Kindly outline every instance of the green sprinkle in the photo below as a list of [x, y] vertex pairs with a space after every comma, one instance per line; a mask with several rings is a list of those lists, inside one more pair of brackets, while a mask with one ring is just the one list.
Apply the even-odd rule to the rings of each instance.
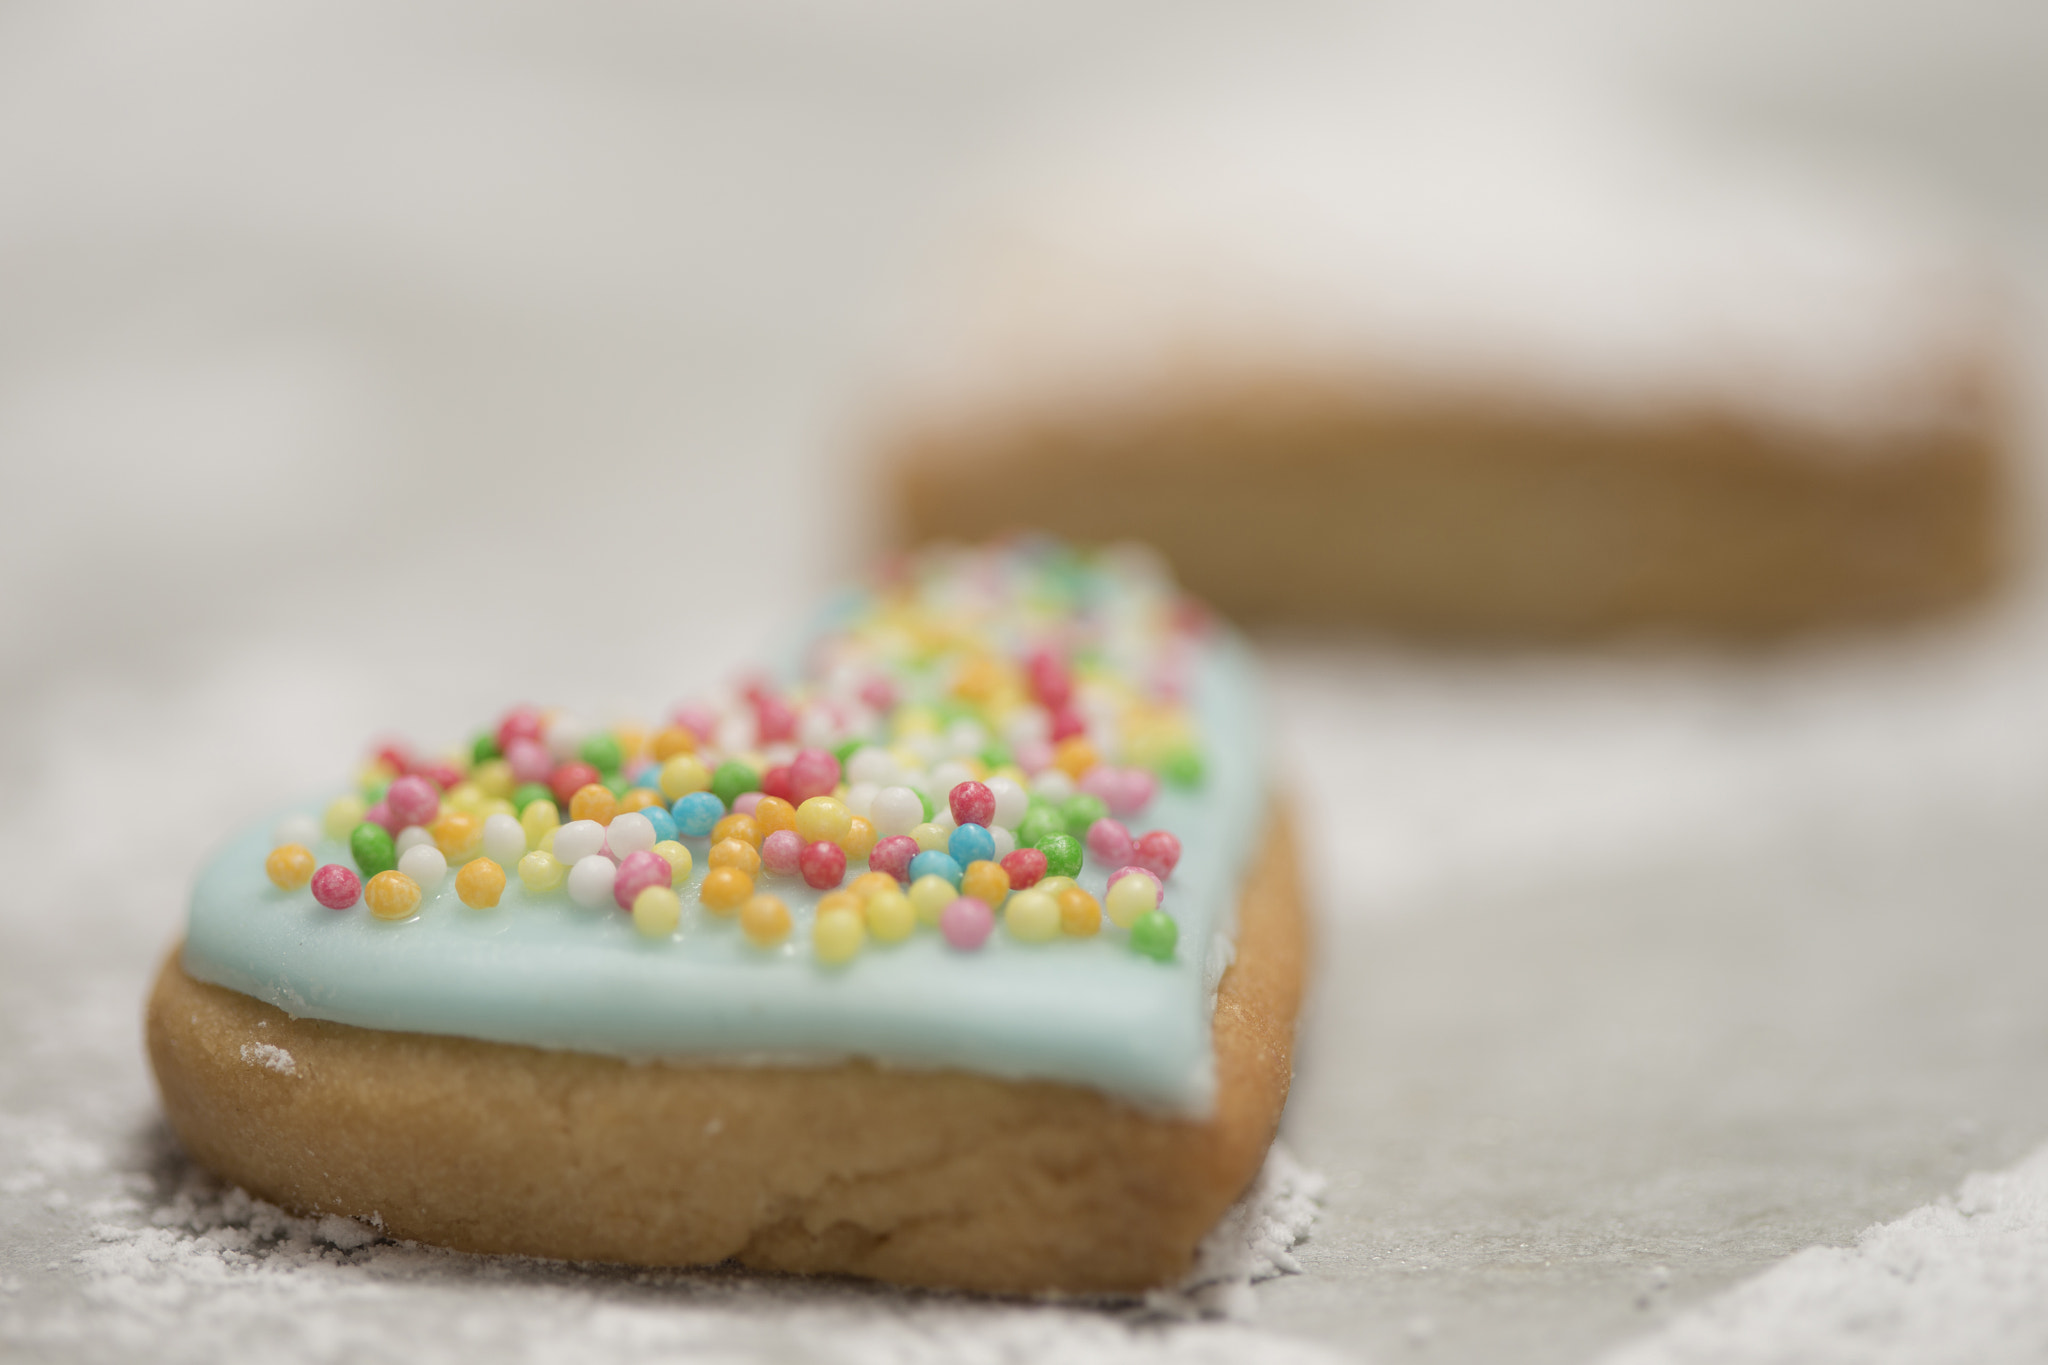
[[1047, 861], [1047, 875], [1073, 877], [1081, 871], [1083, 856], [1082, 844], [1066, 833], [1053, 833], [1031, 842], [1031, 846], [1044, 854]]
[[600, 733], [585, 740], [579, 751], [580, 758], [606, 774], [614, 773], [620, 768], [623, 758], [620, 746], [615, 737], [608, 733]]
[[474, 763], [479, 764], [496, 759], [503, 755], [494, 737], [488, 733], [478, 734], [472, 745], [472, 758]]
[[622, 796], [631, 789], [632, 785], [622, 774], [614, 773], [604, 778], [602, 785], [616, 797]]
[[1192, 748], [1180, 748], [1169, 754], [1161, 767], [1161, 774], [1169, 783], [1182, 788], [1193, 788], [1201, 785], [1205, 777], [1205, 763], [1199, 751]]
[[396, 854], [391, 834], [380, 825], [366, 821], [356, 826], [349, 839], [352, 856], [362, 877], [366, 880], [384, 871], [393, 869], [396, 864]]
[[720, 764], [714, 772], [710, 789], [729, 810], [740, 795], [760, 789], [760, 775], [750, 766], [737, 760], [729, 760]]
[[526, 809], [536, 801], [546, 801], [553, 805], [553, 795], [550, 788], [541, 783], [527, 783], [518, 787], [513, 794], [512, 799], [515, 810], [523, 815]]
[[991, 769], [998, 769], [1011, 763], [1014, 756], [1008, 747], [1000, 742], [993, 742], [981, 751], [980, 758], [984, 765]]
[[389, 784], [388, 778], [365, 782], [361, 789], [363, 798], [366, 804], [373, 805], [384, 798], [388, 790]]
[[1039, 805], [1029, 809], [1017, 826], [1017, 837], [1021, 846], [1038, 848], [1044, 839], [1054, 836], [1065, 837], [1065, 823], [1059, 812], [1049, 805]]
[[1157, 909], [1142, 914], [1133, 922], [1130, 932], [1131, 947], [1139, 953], [1162, 962], [1171, 961], [1176, 953], [1178, 930], [1176, 920]]
[[935, 808], [932, 799], [922, 790], [913, 788], [921, 803], [924, 821], [929, 822], [934, 818]]
[[843, 770], [853, 754], [866, 745], [864, 740], [855, 739], [844, 742], [833, 751]]
[[1108, 817], [1107, 805], [1100, 797], [1086, 793], [1077, 793], [1061, 803], [1059, 809], [1067, 833], [1077, 839], [1085, 839], [1088, 830], [1095, 821]]

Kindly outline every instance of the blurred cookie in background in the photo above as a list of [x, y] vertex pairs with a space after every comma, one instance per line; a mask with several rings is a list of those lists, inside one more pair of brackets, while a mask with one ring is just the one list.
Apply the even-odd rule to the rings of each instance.
[[1656, 626], [1741, 636], [1926, 615], [1984, 596], [2005, 560], [2008, 442], [2001, 402], [2000, 297], [1986, 265], [1903, 203], [1845, 190], [1827, 177], [1722, 160], [1647, 133], [1638, 113], [1590, 100], [1529, 101], [1496, 89], [1414, 86], [1371, 94], [1278, 90], [1137, 113], [1019, 166], [965, 220], [916, 308], [882, 407], [878, 444], [905, 541], [968, 538], [1029, 526], [1083, 540], [1140, 537], [1161, 547], [1189, 588], [1243, 620], [1375, 624], [1446, 634], [1569, 637]]

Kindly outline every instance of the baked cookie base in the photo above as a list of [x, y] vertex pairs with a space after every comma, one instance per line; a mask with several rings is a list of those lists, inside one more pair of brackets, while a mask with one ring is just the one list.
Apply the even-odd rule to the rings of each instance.
[[1160, 548], [1187, 589], [1240, 621], [1375, 624], [1430, 634], [1565, 638], [1657, 626], [1739, 636], [1928, 614], [1983, 596], [2000, 577], [2005, 464], [1990, 399], [1959, 399], [1955, 425], [1857, 437], [1708, 414], [1654, 413], [1604, 419], [1570, 411], [1474, 402], [1412, 403], [1333, 385], [1274, 378], [1219, 382], [1154, 400], [952, 424], [897, 438], [883, 451], [903, 542], [977, 539], [1007, 531], [1042, 530], [1085, 543], [1137, 538]]
[[738, 1264], [767, 1271], [848, 1274], [905, 1284], [997, 1292], [1130, 1293], [1175, 1282], [1189, 1270], [1197, 1243], [1252, 1181], [1275, 1134], [1291, 1078], [1293, 1031], [1305, 976], [1306, 928], [1290, 827], [1276, 816], [1240, 903], [1237, 958], [1221, 979], [1213, 1031], [1219, 1090], [1214, 1114], [1203, 1121], [1144, 1112], [1095, 1090], [1048, 1082], [1008, 1082], [955, 1071], [894, 1070], [859, 1061], [819, 1067], [646, 1063], [445, 1036], [380, 1031], [302, 1018], [185, 974], [175, 950], [162, 968], [147, 1009], [147, 1044], [168, 1119], [192, 1157], [218, 1174], [298, 1214], [336, 1213], [380, 1221], [387, 1234], [473, 1252], [648, 1265]]

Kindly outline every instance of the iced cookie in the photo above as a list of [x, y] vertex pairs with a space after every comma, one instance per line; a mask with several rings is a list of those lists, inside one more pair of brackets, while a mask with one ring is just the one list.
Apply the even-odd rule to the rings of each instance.
[[1269, 789], [1252, 665], [1242, 643], [1182, 597], [1144, 558], [1026, 545], [922, 556], [832, 605], [789, 673], [675, 712], [662, 726], [598, 728], [523, 706], [495, 718], [470, 747], [431, 760], [386, 747], [347, 791], [234, 837], [198, 879], [183, 945], [163, 967], [148, 1013], [149, 1048], [171, 1124], [197, 1160], [288, 1209], [369, 1218], [391, 1234], [476, 1251], [646, 1264], [719, 1263], [1001, 1291], [1133, 1291], [1169, 1282], [1257, 1171], [1284, 1105], [1304, 962], [1304, 923], [1288, 826]]
[[1424, 97], [1359, 95], [1399, 73], [1359, 74], [1342, 97], [1289, 93], [1091, 123], [1086, 137], [989, 198], [929, 282], [878, 417], [878, 451], [902, 537], [911, 542], [1036, 526], [1085, 541], [1134, 536], [1160, 546], [1190, 589], [1242, 619], [1368, 622], [1440, 632], [1562, 636], [1664, 624], [1739, 635], [1933, 612], [1981, 596], [1999, 574], [2006, 461], [1996, 300], [1973, 258], [1902, 210], [1634, 139], [1639, 112], [1613, 108], [1576, 120], [1462, 89]]

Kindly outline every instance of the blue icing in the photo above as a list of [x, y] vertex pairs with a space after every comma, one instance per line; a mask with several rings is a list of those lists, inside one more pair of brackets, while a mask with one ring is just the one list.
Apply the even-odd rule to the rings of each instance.
[[[764, 878], [761, 886], [787, 900], [797, 923], [789, 944], [763, 953], [697, 902], [707, 844], [690, 838], [697, 869], [682, 889], [683, 923], [674, 939], [647, 941], [621, 912], [581, 910], [561, 894], [531, 898], [514, 877], [495, 910], [469, 910], [455, 895], [453, 870], [412, 919], [397, 924], [321, 908], [307, 891], [279, 892], [263, 873], [272, 820], [238, 834], [202, 873], [193, 895], [183, 965], [194, 976], [267, 1001], [294, 1015], [389, 1030], [435, 1033], [637, 1058], [813, 1059], [857, 1056], [897, 1065], [959, 1068], [1006, 1078], [1038, 1078], [1089, 1085], [1155, 1107], [1201, 1114], [1213, 1105], [1211, 941], [1234, 932], [1235, 907], [1265, 812], [1263, 748], [1255, 669], [1243, 642], [1219, 630], [1201, 647], [1192, 694], [1208, 757], [1207, 781], [1197, 793], [1166, 787], [1135, 825], [1174, 830], [1185, 846], [1165, 899], [1181, 930], [1178, 958], [1162, 965], [1132, 951], [1125, 933], [1107, 924], [1096, 938], [1024, 945], [999, 928], [979, 953], [959, 953], [926, 928], [896, 946], [872, 943], [848, 966], [829, 970], [809, 960], [808, 924], [818, 895], [793, 878]], [[1100, 898], [1111, 869], [1089, 861], [1078, 880]], [[321, 862], [349, 862], [344, 845], [324, 839], [313, 851]]]

